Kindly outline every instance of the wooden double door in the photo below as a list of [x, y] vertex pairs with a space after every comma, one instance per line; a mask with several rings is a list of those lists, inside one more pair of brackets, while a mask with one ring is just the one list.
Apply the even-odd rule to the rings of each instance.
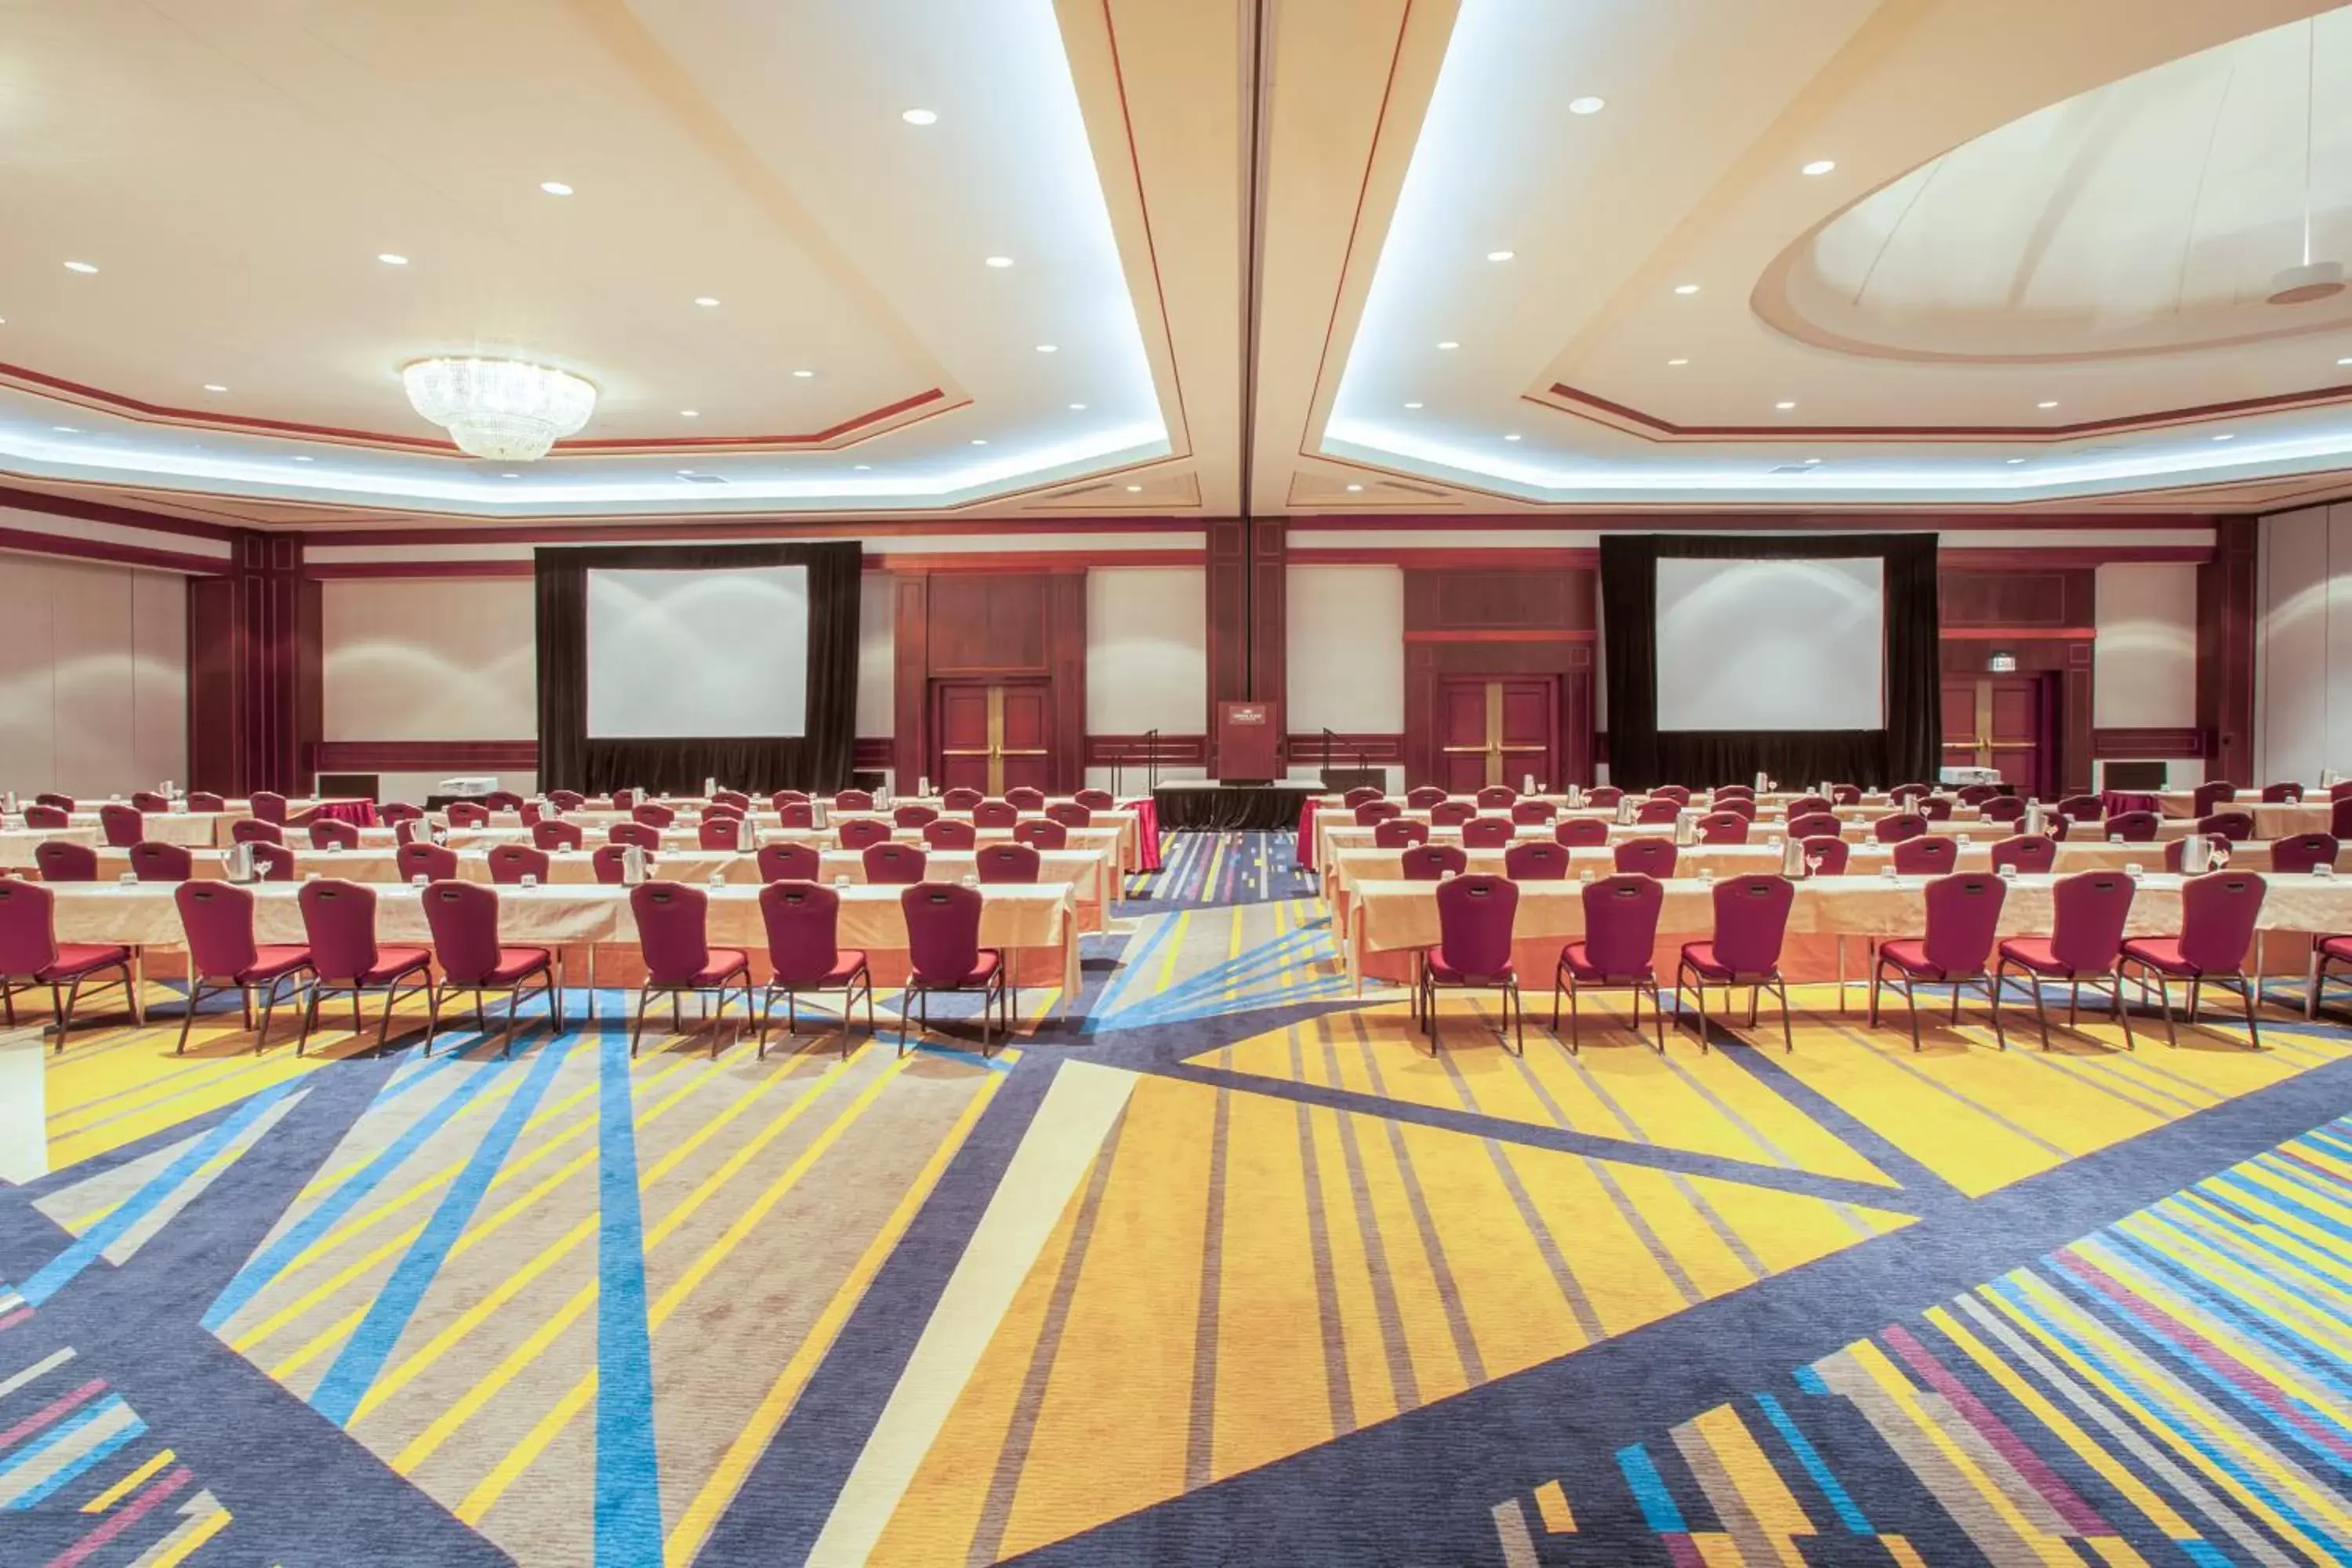
[[944, 679], [932, 682], [932, 752], [930, 776], [935, 789], [973, 788], [995, 797], [1014, 787], [1052, 788], [1052, 718], [1051, 684], [1045, 680], [977, 680]]
[[1549, 787], [1558, 781], [1559, 689], [1557, 675], [1517, 675], [1513, 676], [1441, 676], [1436, 697], [1439, 740], [1437, 784], [1453, 793], [1467, 794], [1494, 784], [1518, 787], [1529, 777]]
[[2054, 719], [2055, 682], [2050, 676], [2030, 675], [1947, 677], [1943, 682], [1942, 707], [1943, 764], [1993, 768], [2021, 793], [2053, 799], [2057, 792]]

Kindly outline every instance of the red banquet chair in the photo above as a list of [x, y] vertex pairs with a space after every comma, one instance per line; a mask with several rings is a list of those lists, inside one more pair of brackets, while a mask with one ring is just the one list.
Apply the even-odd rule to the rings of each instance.
[[2023, 819], [2027, 803], [2013, 795], [1995, 795], [1984, 800], [1979, 807], [1980, 819], [1989, 823], [2014, 823]]
[[748, 814], [752, 806], [752, 798], [748, 793], [729, 789], [721, 789], [714, 792], [710, 797], [711, 804], [715, 806], [722, 806], [731, 809], [740, 815]]
[[1039, 880], [1043, 856], [1031, 845], [998, 841], [975, 853], [975, 868], [978, 881], [982, 885], [1002, 884], [1034, 885]]
[[1913, 808], [1930, 822], [1948, 821], [1953, 817], [1954, 803], [1950, 797], [1934, 795], [1917, 798]]
[[1377, 798], [1360, 804], [1352, 809], [1353, 820], [1360, 826], [1370, 826], [1401, 816], [1402, 810], [1395, 802]]
[[1741, 845], [1747, 843], [1749, 823], [1748, 818], [1735, 812], [1717, 811], [1700, 817], [1695, 825], [1699, 843], [1712, 845]]
[[513, 844], [499, 844], [488, 850], [487, 861], [492, 882], [499, 885], [520, 886], [527, 876], [541, 885], [550, 880], [551, 858], [547, 852], [533, 847]]
[[460, 801], [448, 805], [444, 814], [448, 826], [453, 828], [479, 828], [487, 826], [489, 819], [489, 810], [479, 803]]
[[1423, 785], [1408, 790], [1405, 804], [1409, 809], [1424, 811], [1432, 809], [1448, 798], [1447, 792], [1435, 786]]
[[2238, 785], [2224, 780], [2210, 780], [2194, 788], [2191, 797], [2191, 816], [2200, 817], [2212, 814], [2222, 805], [2234, 802], [2238, 793]]
[[1895, 844], [1927, 834], [1930, 830], [1927, 818], [1917, 812], [1901, 811], [1887, 814], [1875, 819], [1872, 825], [1874, 837], [1881, 844]]
[[1475, 796], [1475, 805], [1482, 810], [1507, 810], [1518, 801], [1518, 791], [1505, 785], [1488, 785], [1478, 790]]
[[1830, 813], [1833, 803], [1825, 795], [1817, 793], [1795, 796], [1789, 801], [1784, 813], [1790, 821], [1810, 815]]
[[1672, 802], [1678, 807], [1685, 807], [1690, 804], [1691, 793], [1687, 787], [1679, 785], [1657, 785], [1647, 792], [1652, 799], [1664, 799]]
[[836, 792], [831, 803], [835, 810], [870, 810], [874, 808], [874, 798], [871, 793], [864, 790], [852, 789]]
[[498, 789], [483, 796], [480, 803], [486, 809], [492, 811], [508, 810], [520, 812], [525, 803], [523, 797], [516, 792]]
[[1010, 829], [1017, 826], [1021, 820], [1020, 811], [1007, 800], [984, 799], [971, 808], [975, 828]]
[[1046, 798], [1043, 791], [1031, 786], [1019, 786], [1006, 790], [1004, 796], [1007, 803], [1023, 812], [1039, 812], [1045, 809]]
[[1758, 817], [1758, 809], [1752, 798], [1734, 795], [1710, 802], [1710, 815], [1734, 815], [1752, 824]]
[[2242, 998], [2252, 1048], [2261, 1049], [2254, 986], [2243, 965], [2267, 889], [2263, 879], [2255, 873], [2226, 869], [2186, 879], [2181, 887], [2182, 929], [2178, 935], [2131, 939], [2123, 943], [2122, 963], [2137, 968], [2143, 1000], [2152, 979], [2162, 1006], [2168, 1045], [2177, 1047], [2178, 1038], [2168, 984], [2176, 979], [2189, 984], [2189, 1021], [2195, 1026], [2202, 984], [2233, 984]]
[[27, 829], [62, 829], [70, 826], [70, 814], [65, 808], [36, 803], [26, 805], [23, 812], [25, 825]]
[[597, 847], [591, 856], [592, 874], [599, 885], [621, 885], [625, 879], [625, 858], [629, 845], [609, 843]]
[[194, 855], [185, 846], [157, 841], [145, 841], [131, 847], [127, 856], [131, 868], [138, 880], [172, 883], [185, 882], [194, 879]]
[[257, 841], [251, 847], [255, 868], [258, 879], [266, 881], [292, 881], [295, 874], [295, 858], [291, 850], [282, 845]]
[[347, 850], [359, 848], [360, 830], [355, 824], [339, 819], [320, 818], [310, 824], [309, 834], [312, 847], [320, 850]]
[[1897, 875], [1941, 876], [1948, 874], [1957, 868], [1958, 840], [1948, 837], [1924, 835], [1896, 842], [1893, 845], [1892, 862]]
[[1833, 807], [1848, 807], [1861, 805], [1863, 799], [1863, 791], [1859, 785], [1849, 784], [1838, 784], [1832, 786], [1830, 792], [1831, 802]]
[[[1433, 1058], [1442, 1045], [1435, 1004], [1438, 989], [1495, 990], [1502, 996], [1502, 1024], [1512, 1026], [1509, 1037], [1497, 1026], [1497, 1040], [1515, 1056], [1524, 1054], [1524, 1003], [1513, 964], [1512, 942], [1518, 889], [1507, 878], [1483, 874], [1459, 876], [1440, 885], [1435, 896], [1440, 932], [1439, 943], [1424, 954], [1420, 968], [1418, 1011]], [[1530, 847], [1558, 848], [1538, 844]]]
[[298, 944], [258, 945], [255, 937], [254, 896], [247, 889], [222, 881], [183, 881], [173, 895], [188, 944], [191, 987], [174, 1054], [184, 1052], [196, 1013], [208, 990], [215, 995], [232, 989], [240, 993], [245, 1027], [254, 1027], [253, 994], [256, 986], [263, 989], [264, 1003], [254, 1048], [257, 1055], [263, 1051], [282, 983], [311, 973], [310, 948]]
[[460, 861], [456, 851], [445, 846], [418, 842], [398, 846], [394, 857], [395, 872], [401, 881], [412, 882], [421, 876], [428, 881], [457, 879], [460, 874]]
[[2114, 1017], [2122, 1026], [2127, 1049], [2136, 1046], [2121, 995], [2120, 962], [2124, 933], [2135, 891], [2131, 878], [2119, 871], [2092, 870], [2060, 879], [2053, 887], [2053, 916], [2050, 936], [2012, 938], [2000, 942], [1995, 974], [1996, 1003], [2012, 963], [2021, 971], [2032, 995], [2043, 1050], [2050, 1049], [2049, 1026], [2040, 982], [2052, 979], [2070, 985], [2069, 1029], [2078, 1023], [2081, 985], [2085, 979], [2108, 983]]
[[2352, 795], [2352, 779], [2340, 781], [2329, 786], [2327, 792], [2327, 798], [2332, 802], [2344, 799]]
[[1050, 819], [1068, 827], [1083, 828], [1092, 825], [1092, 807], [1076, 801], [1053, 803], [1045, 808], [1045, 814]]
[[1778, 966], [1794, 893], [1793, 882], [1778, 874], [1748, 874], [1718, 879], [1712, 889], [1714, 937], [1682, 945], [1676, 970], [1677, 1020], [1686, 979], [1696, 998], [1701, 1051], [1708, 1049], [1709, 1026], [1705, 989], [1710, 984], [1725, 986], [1726, 994], [1741, 985], [1750, 989], [1748, 1027], [1755, 1028], [1760, 994], [1766, 988], [1776, 992], [1783, 1010], [1784, 1052], [1793, 1052], [1791, 1010], [1785, 981]]
[[1614, 786], [1596, 786], [1587, 792], [1585, 797], [1589, 805], [1597, 809], [1612, 809], [1619, 805], [1623, 797], [1623, 791]]
[[1931, 787], [1924, 783], [1911, 782], [1893, 786], [1888, 792], [1888, 799], [1896, 805], [1914, 808], [1913, 804], [1928, 796], [1932, 792]]
[[1757, 793], [1752, 785], [1737, 784], [1714, 786], [1709, 792], [1711, 805], [1719, 805], [1722, 802], [1732, 799], [1743, 799], [1752, 802]]
[[801, 842], [761, 845], [756, 852], [755, 861], [759, 877], [763, 883], [783, 880], [821, 880], [822, 860], [820, 853], [813, 847]]
[[922, 833], [926, 847], [940, 850], [971, 850], [977, 844], [976, 829], [971, 821], [958, 817], [942, 817], [923, 826]]
[[1562, 880], [1567, 878], [1570, 862], [1568, 850], [1557, 843], [1539, 840], [1511, 844], [1505, 851], [1505, 875], [1513, 881], [1538, 880]]
[[254, 816], [263, 821], [283, 826], [288, 820], [289, 802], [284, 795], [270, 791], [253, 791], [249, 797], [249, 806]]
[[1973, 982], [1985, 986], [1997, 1039], [2005, 1050], [1997, 994], [1989, 969], [2006, 888], [2000, 877], [1987, 873], [1961, 873], [1940, 878], [1926, 886], [1926, 933], [1923, 937], [1889, 940], [1880, 945], [1869, 988], [1869, 1024], [1879, 1026], [1881, 984], [1890, 969], [1901, 984], [1906, 1002], [1915, 1051], [1921, 1049], [1916, 985], [1921, 983], [1948, 985], [1951, 988], [1952, 1020], [1958, 1022], [1961, 984]]
[[1048, 819], [1028, 819], [1016, 822], [1012, 828], [1013, 841], [1026, 845], [1041, 851], [1066, 849], [1068, 829], [1061, 823]]
[[780, 826], [786, 828], [810, 828], [814, 826], [814, 808], [811, 802], [803, 800], [794, 802], [787, 802], [778, 808]]
[[[748, 955], [742, 949], [709, 947], [707, 938], [708, 896], [701, 889], [684, 883], [645, 882], [631, 889], [630, 903], [646, 973], [639, 992], [630, 1040], [630, 1055], [636, 1056], [648, 1000], [656, 994], [668, 994], [673, 1000], [673, 1032], [684, 1033], [681, 998], [688, 994], [714, 996], [716, 1004], [709, 1019], [714, 1025], [723, 1017], [729, 987], [740, 985], [748, 1016], [754, 1010]], [[718, 1031], [712, 1028], [710, 1053], [716, 1058], [719, 1049]]]
[[2336, 797], [2331, 802], [2329, 832], [2339, 839], [2352, 837], [2352, 796]]
[[1621, 874], [1637, 873], [1662, 880], [1674, 877], [1678, 857], [1676, 846], [1671, 839], [1653, 837], [1630, 838], [1618, 843], [1613, 849], [1614, 870]]
[[[499, 899], [494, 889], [476, 883], [445, 880], [429, 886], [423, 896], [424, 910], [441, 977], [423, 1052], [429, 1055], [440, 1001], [454, 990], [474, 994], [476, 1027], [479, 1033], [488, 1034], [484, 995], [501, 992], [509, 997], [509, 1011], [500, 1041], [501, 1056], [509, 1054], [524, 984], [534, 977], [549, 1004], [552, 1026], [559, 1036], [563, 1030], [562, 994], [555, 984], [552, 951], [543, 946], [505, 946], [499, 935]], [[544, 852], [503, 845], [501, 848], [545, 858]]]
[[2210, 813], [2202, 816], [2196, 823], [2196, 832], [2210, 836], [2217, 836], [2236, 843], [2251, 840], [2254, 836], [2254, 819], [2249, 812], [2237, 810]]
[[1958, 804], [1965, 806], [1980, 807], [2000, 794], [1998, 786], [1987, 784], [1978, 784], [1965, 786], [1956, 791], [1956, 797]]
[[837, 842], [843, 849], [861, 852], [871, 846], [891, 840], [892, 830], [889, 825], [871, 816], [845, 820], [837, 830]]
[[1001, 1012], [1004, 1033], [1013, 1032], [1019, 995], [1002, 950], [980, 947], [978, 932], [985, 898], [977, 889], [941, 883], [922, 883], [906, 889], [899, 897], [909, 940], [909, 975], [902, 990], [899, 1055], [908, 1047], [906, 1020], [919, 1005], [923, 1028], [929, 1030], [929, 999], [937, 993], [978, 992], [982, 998], [982, 1055], [992, 1055], [991, 1003]]
[[740, 818], [730, 816], [706, 816], [697, 827], [697, 846], [703, 851], [735, 851], [740, 840]]
[[1461, 841], [1465, 848], [1490, 849], [1501, 847], [1511, 843], [1516, 836], [1516, 826], [1506, 816], [1478, 816], [1462, 824]]
[[393, 803], [379, 808], [379, 822], [396, 830], [404, 825], [423, 820], [425, 815], [421, 808], [405, 803]]
[[1996, 873], [2004, 866], [2012, 867], [2019, 874], [2041, 874], [2049, 872], [2054, 868], [2056, 843], [2048, 837], [2040, 835], [2017, 835], [1998, 839], [1989, 847], [1990, 864]]
[[1541, 825], [1550, 823], [1557, 816], [1558, 807], [1549, 801], [1528, 799], [1516, 802], [1510, 808], [1509, 820], [1517, 825]]
[[[672, 808], [662, 805], [646, 804], [632, 808], [631, 820], [656, 830], [666, 829], [675, 825], [677, 813]], [[454, 826], [457, 822], [453, 806], [451, 819]]]
[[58, 1022], [57, 1052], [64, 1050], [83, 987], [98, 975], [111, 971], [118, 973], [120, 983], [135, 1015], [130, 948], [117, 944], [58, 942], [55, 933], [53, 892], [45, 885], [14, 879], [0, 879], [0, 1006], [9, 1027], [16, 1026], [15, 998], [19, 993], [47, 987]]
[[914, 846], [887, 840], [868, 845], [861, 853], [865, 880], [871, 886], [911, 886], [923, 881], [928, 858], [925, 851]]
[[47, 840], [35, 847], [35, 863], [41, 880], [46, 883], [92, 882], [97, 881], [99, 863], [97, 851], [89, 846], [67, 840]]
[[34, 804], [70, 815], [78, 809], [78, 804], [74, 797], [58, 792], [45, 792], [33, 796]]
[[226, 799], [215, 793], [191, 791], [187, 796], [187, 808], [192, 813], [218, 814], [226, 810]]
[[1449, 844], [1419, 844], [1405, 849], [1402, 858], [1401, 879], [1411, 881], [1442, 881], [1448, 873], [1460, 876], [1467, 871], [1467, 857], [1463, 847]]
[[1841, 835], [1803, 837], [1800, 840], [1810, 876], [1841, 876], [1846, 873], [1852, 847]]
[[2104, 825], [2105, 835], [2109, 840], [2128, 843], [2153, 843], [2158, 839], [2160, 829], [2160, 819], [2157, 813], [2149, 811], [2130, 811], [2117, 814], [2105, 819]]
[[1073, 798], [1076, 805], [1085, 807], [1090, 811], [1112, 810], [1117, 808], [1117, 800], [1109, 792], [1096, 788], [1086, 788], [1075, 792]]
[[1554, 828], [1554, 840], [1565, 847], [1605, 846], [1609, 841], [1609, 825], [1601, 819], [1587, 817], [1575, 817], [1560, 821]]
[[285, 841], [283, 827], [279, 825], [253, 818], [247, 818], [234, 822], [231, 826], [231, 843], [267, 843], [282, 845]]
[[568, 812], [581, 809], [586, 805], [586, 796], [579, 792], [566, 789], [548, 790], [547, 796], [549, 804], [561, 811]]
[[1376, 786], [1364, 785], [1348, 790], [1341, 797], [1341, 804], [1346, 808], [1351, 810], [1368, 802], [1384, 798], [1384, 791]]
[[534, 847], [544, 851], [578, 851], [583, 847], [584, 835], [581, 825], [566, 821], [543, 819], [531, 826], [532, 842]]
[[108, 847], [128, 848], [144, 837], [142, 814], [136, 806], [109, 803], [100, 806], [99, 811], [102, 837]]
[[1471, 802], [1448, 798], [1429, 808], [1430, 820], [1433, 826], [1459, 826], [1474, 819], [1477, 814], [1477, 808]]
[[966, 787], [946, 790], [940, 801], [944, 809], [950, 812], [970, 812], [978, 807], [986, 797], [982, 791]]
[[1562, 946], [1556, 972], [1552, 1028], [1559, 1032], [1561, 997], [1567, 998], [1570, 1022], [1569, 1044], [1572, 1054], [1580, 1049], [1577, 998], [1583, 990], [1627, 990], [1633, 994], [1632, 1029], [1639, 1038], [1639, 1002], [1644, 992], [1651, 997], [1657, 1031], [1656, 1049], [1664, 1051], [1663, 1007], [1653, 962], [1664, 889], [1653, 876], [1622, 872], [1583, 884], [1580, 892], [1585, 936]]
[[920, 828], [939, 819], [940, 815], [937, 809], [928, 805], [918, 803], [911, 803], [896, 806], [891, 818], [896, 826]]
[[2271, 843], [2271, 871], [2282, 875], [2308, 875], [2320, 864], [2334, 868], [2341, 844], [2334, 836], [2322, 833], [2308, 833], [2274, 840]]
[[2263, 786], [2260, 798], [2263, 804], [2298, 804], [2304, 799], [2305, 788], [2297, 782], [2276, 782]]
[[1637, 824], [1649, 825], [1669, 824], [1676, 821], [1684, 805], [1673, 799], [1654, 797], [1642, 802], [1636, 808], [1634, 820]]
[[2104, 804], [2098, 796], [2090, 795], [2078, 795], [2063, 797], [2059, 801], [2056, 808], [2059, 815], [2074, 821], [2097, 821], [2104, 816]]
[[613, 809], [625, 812], [633, 810], [637, 801], [637, 791], [628, 788], [617, 788], [612, 791], [611, 801]]
[[303, 882], [298, 895], [314, 974], [296, 1054], [302, 1055], [316, 1024], [320, 1000], [330, 992], [351, 994], [354, 1036], [363, 1027], [360, 999], [367, 992], [382, 992], [383, 998], [376, 1048], [383, 1047], [403, 980], [423, 993], [428, 1003], [428, 1039], [432, 1029], [435, 997], [429, 951], [415, 946], [379, 946], [375, 932], [376, 894], [366, 885], [332, 879]]
[[1394, 817], [1374, 825], [1373, 847], [1382, 848], [1400, 848], [1429, 842], [1429, 826], [1424, 823]]
[[843, 992], [839, 1048], [845, 1059], [850, 1053], [850, 1026], [855, 1003], [861, 991], [866, 998], [868, 1038], [876, 1034], [872, 977], [865, 951], [838, 947], [839, 895], [832, 888], [813, 882], [775, 881], [761, 889], [760, 902], [772, 977], [761, 990], [759, 1006], [758, 1055], [763, 1058], [775, 1001], [781, 995], [785, 1003], [787, 1037], [797, 1033], [796, 1001], [801, 993]]
[[1842, 837], [1843, 825], [1842, 819], [1828, 812], [1811, 812], [1799, 816], [1792, 816], [1788, 822], [1788, 832], [1791, 837]]
[[633, 821], [614, 824], [607, 827], [607, 841], [614, 845], [636, 847], [650, 853], [658, 850], [661, 845], [661, 837], [658, 830], [647, 825]]

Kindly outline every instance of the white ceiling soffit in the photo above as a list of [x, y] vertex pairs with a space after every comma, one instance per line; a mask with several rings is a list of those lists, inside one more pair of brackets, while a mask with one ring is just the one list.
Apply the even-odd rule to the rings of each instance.
[[2352, 294], [2294, 308], [2260, 303], [2273, 273], [2301, 259], [2306, 81], [2313, 102], [2314, 254], [2352, 261], [2352, 16], [2294, 0], [2153, 8], [2137, 0], [1785, 0], [1769, 6], [1649, 0], [1556, 5], [1462, 0], [1433, 95], [1411, 157], [1317, 448], [1323, 456], [1538, 505], [2031, 505], [2266, 481], [2352, 468]]
[[[292, 11], [266, 0], [23, 0], [0, 41], [0, 208], [9, 214], [0, 273], [0, 466], [27, 477], [490, 516], [953, 508], [1169, 456], [1171, 426], [1129, 282], [1150, 266], [1115, 231], [1053, 0], [778, 5], [749, 0], [425, 0], [391, 7], [327, 0]], [[498, 353], [562, 364], [599, 385], [598, 413], [575, 447], [522, 467], [462, 459], [406, 406], [396, 367], [443, 352]], [[1098, 167], [1132, 172], [1123, 144]]]

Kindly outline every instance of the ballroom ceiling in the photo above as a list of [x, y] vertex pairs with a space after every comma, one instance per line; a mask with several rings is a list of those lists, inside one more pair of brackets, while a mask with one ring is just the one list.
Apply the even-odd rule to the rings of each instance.
[[[2278, 271], [2310, 257], [2352, 264], [2352, 13], [2291, 0], [2154, 6], [2137, 0], [4, 0], [0, 81], [0, 462], [6, 484], [269, 524], [730, 515], [1177, 517], [1304, 512], [1578, 514], [1658, 508], [2235, 510], [2352, 489], [2352, 291], [2295, 306], [2264, 303]], [[399, 366], [448, 352], [526, 358], [576, 372], [599, 388], [590, 424], [535, 464], [467, 458], [407, 405]]]

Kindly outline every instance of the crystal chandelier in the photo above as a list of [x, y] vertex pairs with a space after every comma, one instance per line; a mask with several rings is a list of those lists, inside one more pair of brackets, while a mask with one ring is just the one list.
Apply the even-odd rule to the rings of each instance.
[[526, 462], [544, 456], [555, 440], [582, 429], [593, 409], [597, 389], [587, 380], [561, 369], [512, 360], [463, 356], [425, 358], [404, 365], [400, 373], [410, 402], [422, 416], [447, 429], [460, 450], [478, 458]]

